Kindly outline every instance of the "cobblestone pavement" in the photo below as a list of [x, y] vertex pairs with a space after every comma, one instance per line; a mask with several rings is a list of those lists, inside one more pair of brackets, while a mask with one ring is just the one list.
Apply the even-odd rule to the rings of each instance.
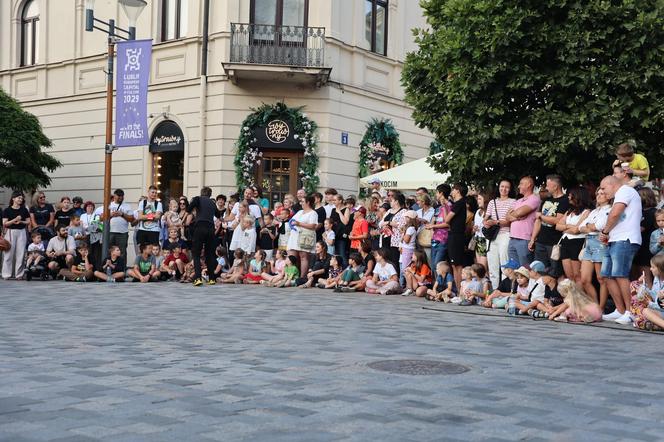
[[[251, 288], [246, 286], [191, 287], [178, 284], [98, 284], [2, 282], [0, 290], [0, 441], [229, 441], [242, 440], [289, 441], [368, 440], [391, 441], [466, 440], [655, 440], [664, 438], [664, 371], [662, 367], [663, 335], [477, 314], [483, 309], [443, 306], [401, 296], [383, 297], [312, 290]], [[471, 370], [457, 375], [402, 375], [373, 370], [368, 363], [389, 360], [421, 359], [459, 363]], [[447, 311], [422, 310], [422, 306], [441, 308]]]

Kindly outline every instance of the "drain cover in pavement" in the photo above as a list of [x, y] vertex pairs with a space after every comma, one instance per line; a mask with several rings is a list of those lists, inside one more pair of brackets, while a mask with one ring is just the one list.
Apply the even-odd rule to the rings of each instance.
[[397, 374], [414, 375], [444, 375], [463, 374], [471, 369], [463, 365], [439, 361], [425, 360], [383, 360], [374, 362], [368, 364], [369, 367], [376, 370]]

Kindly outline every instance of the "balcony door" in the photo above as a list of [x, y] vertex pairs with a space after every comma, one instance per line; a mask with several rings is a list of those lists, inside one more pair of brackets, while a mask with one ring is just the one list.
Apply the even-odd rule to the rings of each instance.
[[251, 0], [250, 22], [254, 27], [252, 38], [252, 45], [301, 46], [306, 45], [306, 29], [308, 25], [308, 16], [309, 0]]

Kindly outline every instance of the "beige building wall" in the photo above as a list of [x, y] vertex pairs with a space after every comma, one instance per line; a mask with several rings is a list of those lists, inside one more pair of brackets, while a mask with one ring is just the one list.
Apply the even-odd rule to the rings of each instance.
[[[357, 193], [359, 144], [368, 121], [373, 117], [391, 117], [400, 133], [406, 161], [426, 156], [432, 136], [414, 125], [409, 107], [404, 104], [400, 76], [406, 52], [414, 49], [411, 28], [425, 25], [417, 1], [389, 0], [388, 53], [386, 57], [369, 52], [364, 36], [364, 0], [310, 0], [308, 25], [326, 27], [326, 65], [332, 68], [329, 81], [319, 89], [309, 83], [291, 83], [279, 81], [230, 81], [222, 65], [230, 56], [230, 22], [249, 23], [249, 0], [211, 1], [207, 82], [200, 78], [203, 0], [185, 0], [188, 12], [186, 37], [175, 41], [159, 42], [160, 0], [151, 0], [138, 21], [138, 38], [154, 38], [154, 44], [148, 109], [151, 130], [166, 117], [178, 123], [185, 135], [185, 194], [195, 195], [201, 184], [211, 185], [215, 192], [231, 192], [236, 188], [233, 164], [235, 142], [243, 119], [251, 112], [250, 108], [282, 100], [291, 106], [305, 106], [305, 112], [319, 124], [321, 188], [332, 186], [344, 193]], [[98, 202], [102, 201], [105, 116], [105, 93], [106, 37], [102, 32], [84, 32], [84, 0], [38, 0], [41, 12], [38, 62], [36, 66], [18, 67], [20, 43], [19, 34], [21, 0], [3, 0], [0, 4], [0, 86], [21, 102], [25, 109], [37, 115], [54, 146], [51, 152], [65, 165], [54, 173], [52, 185], [46, 190], [49, 200], [54, 201], [64, 194], [75, 195]], [[147, 146], [118, 149], [113, 156], [113, 187], [125, 188], [128, 201], [135, 202], [151, 182], [152, 157]], [[128, 26], [116, 0], [96, 0], [95, 15], [100, 18], [116, 18], [119, 26]], [[341, 132], [349, 132], [349, 145], [341, 145]]]

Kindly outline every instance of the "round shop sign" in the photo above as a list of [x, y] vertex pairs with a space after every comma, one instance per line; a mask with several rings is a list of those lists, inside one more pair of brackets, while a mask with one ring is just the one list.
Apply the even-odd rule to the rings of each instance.
[[265, 131], [267, 139], [273, 143], [278, 144], [282, 143], [288, 139], [290, 133], [290, 129], [287, 123], [281, 120], [273, 120], [267, 124]]

